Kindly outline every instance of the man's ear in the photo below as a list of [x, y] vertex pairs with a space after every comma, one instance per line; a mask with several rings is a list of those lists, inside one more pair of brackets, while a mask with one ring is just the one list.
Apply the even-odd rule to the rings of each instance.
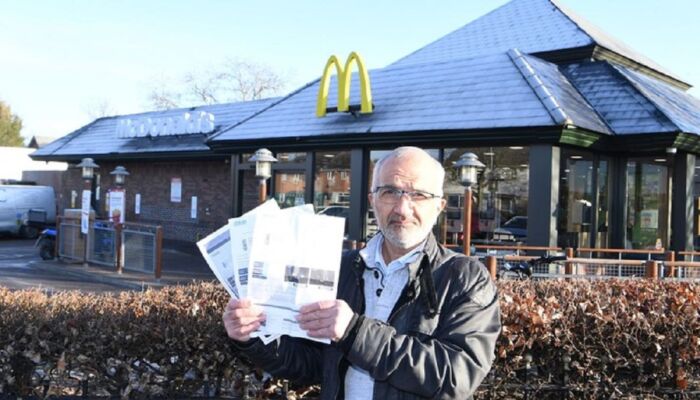
[[439, 204], [439, 212], [441, 212], [445, 209], [447, 200], [443, 198], [441, 198]]

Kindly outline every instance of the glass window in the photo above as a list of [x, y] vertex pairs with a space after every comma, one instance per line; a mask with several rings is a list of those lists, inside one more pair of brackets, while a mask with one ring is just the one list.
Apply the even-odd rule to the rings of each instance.
[[314, 206], [317, 213], [341, 217], [345, 218], [345, 231], [347, 235], [350, 204], [350, 161], [351, 153], [348, 151], [336, 152], [322, 151], [315, 154]]
[[276, 157], [279, 163], [289, 162], [294, 163], [298, 163], [305, 162], [307, 153], [303, 152], [299, 153], [277, 153], [275, 157]]
[[445, 243], [451, 245], [461, 245], [463, 238], [463, 222], [464, 188], [461, 184], [458, 171], [454, 168], [454, 164], [466, 152], [473, 152], [486, 167], [478, 174], [478, 183], [472, 188], [473, 194], [471, 237], [474, 243], [497, 240], [525, 242], [527, 238], [527, 221], [529, 166], [528, 147], [512, 146], [510, 147], [492, 147], [445, 149], [443, 164], [446, 171], [444, 190], [447, 203], [443, 230], [446, 234]]
[[560, 173], [558, 228], [558, 246], [563, 247], [590, 247], [592, 215], [595, 195], [594, 186], [594, 171], [595, 157], [591, 154], [578, 151], [566, 151], [562, 152], [562, 160], [561, 165], [563, 169]]
[[663, 158], [656, 159], [641, 159], [627, 161], [627, 217], [625, 247], [633, 249], [653, 249], [668, 246], [669, 218], [668, 173], [667, 160]]
[[[608, 227], [609, 223], [609, 188], [608, 159], [579, 150], [562, 149], [559, 192], [559, 210], [557, 222], [558, 232], [558, 247], [604, 247], [609, 247]], [[595, 234], [595, 243], [592, 239]]]
[[606, 248], [610, 247], [609, 238], [609, 200], [610, 202], [609, 190], [610, 186], [609, 181], [608, 167], [609, 163], [607, 159], [600, 159], [598, 166], [598, 177], [597, 181], [598, 185], [598, 199], [597, 208], [598, 212], [597, 219], [597, 235], [595, 245], [595, 247], [602, 248]]
[[285, 208], [305, 204], [304, 193], [305, 195], [305, 177], [303, 171], [294, 171], [276, 170], [274, 173], [274, 196], [281, 208]]

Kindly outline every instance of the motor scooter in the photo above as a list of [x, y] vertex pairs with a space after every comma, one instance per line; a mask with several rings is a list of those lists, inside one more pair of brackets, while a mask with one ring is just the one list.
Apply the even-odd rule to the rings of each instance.
[[40, 257], [44, 260], [51, 260], [55, 258], [56, 232], [56, 228], [45, 228], [41, 233], [35, 243], [35, 247], [39, 248], [39, 253]]

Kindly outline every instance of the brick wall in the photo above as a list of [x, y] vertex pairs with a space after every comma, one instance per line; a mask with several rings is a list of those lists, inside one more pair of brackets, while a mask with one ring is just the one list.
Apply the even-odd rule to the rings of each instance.
[[[227, 160], [197, 161], [179, 161], [155, 161], [151, 162], [135, 161], [119, 163], [129, 171], [130, 175], [126, 177], [126, 221], [162, 225], [165, 239], [193, 242], [224, 225], [230, 216], [231, 203], [230, 166]], [[80, 169], [70, 168], [63, 176], [63, 190], [59, 197], [59, 206], [61, 210], [70, 207], [71, 190], [75, 190], [78, 195], [74, 206], [80, 207], [80, 192], [85, 186], [80, 176]], [[106, 217], [105, 193], [108, 188], [115, 187], [113, 177], [108, 173], [116, 167], [117, 163], [95, 160], [101, 166], [97, 172], [100, 176], [100, 190], [99, 213]], [[180, 202], [171, 202], [171, 178], [181, 178], [182, 188]], [[197, 196], [197, 218], [192, 220], [190, 213], [192, 196]], [[135, 196], [138, 192], [141, 196], [141, 207], [140, 214], [135, 214]]]

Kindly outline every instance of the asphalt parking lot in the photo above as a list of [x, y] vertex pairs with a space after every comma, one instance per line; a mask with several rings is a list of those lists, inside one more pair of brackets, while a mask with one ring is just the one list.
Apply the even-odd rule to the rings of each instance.
[[34, 241], [2, 236], [0, 240], [0, 286], [16, 289], [38, 289], [50, 292], [69, 290], [98, 293], [131, 290], [142, 290], [148, 287], [157, 288], [169, 285], [184, 284], [199, 280], [210, 280], [214, 278], [199, 255], [168, 249], [163, 250], [164, 269], [162, 279], [156, 279], [152, 275], [128, 272], [117, 274], [113, 269], [91, 265], [86, 267], [81, 264], [69, 264], [58, 260], [44, 261], [39, 256], [38, 250], [34, 246]]

